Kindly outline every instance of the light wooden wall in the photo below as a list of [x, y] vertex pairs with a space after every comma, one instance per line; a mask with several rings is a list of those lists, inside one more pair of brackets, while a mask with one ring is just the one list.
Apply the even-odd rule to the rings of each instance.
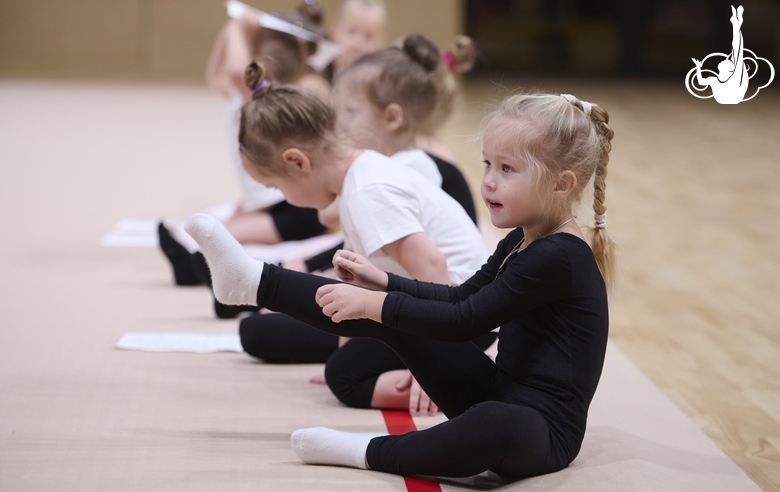
[[[226, 17], [223, 1], [219, 0], [10, 0], [0, 2], [0, 77], [62, 79], [99, 79], [155, 81], [201, 81], [210, 48]], [[463, 0], [387, 0], [388, 20], [387, 41], [412, 32], [424, 34], [441, 46], [463, 30]], [[269, 12], [293, 9], [299, 2], [290, 0], [246, 0], [250, 4]], [[341, 0], [324, 0], [327, 27], [334, 22]]]

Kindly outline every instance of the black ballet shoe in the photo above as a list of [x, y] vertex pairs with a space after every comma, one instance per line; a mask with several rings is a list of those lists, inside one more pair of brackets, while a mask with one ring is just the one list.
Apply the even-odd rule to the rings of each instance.
[[192, 267], [195, 275], [202, 284], [207, 285], [210, 289], [212, 286], [211, 275], [204, 255], [199, 251], [192, 254], [191, 257]]
[[247, 305], [234, 306], [221, 303], [215, 298], [214, 301], [214, 311], [217, 318], [222, 319], [232, 319], [244, 312], [252, 312], [256, 313], [259, 312], [259, 307], [255, 306]]
[[161, 221], [158, 226], [158, 230], [159, 244], [161, 249], [170, 262], [173, 268], [175, 284], [182, 286], [198, 285], [200, 282], [193, 269], [191, 255], [187, 249], [174, 239]]

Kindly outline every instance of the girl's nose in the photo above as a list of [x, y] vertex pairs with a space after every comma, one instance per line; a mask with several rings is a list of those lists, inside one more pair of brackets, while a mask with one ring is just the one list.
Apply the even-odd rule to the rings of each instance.
[[486, 173], [482, 180], [482, 185], [486, 190], [493, 191], [496, 189], [495, 181], [492, 179], [488, 173]]

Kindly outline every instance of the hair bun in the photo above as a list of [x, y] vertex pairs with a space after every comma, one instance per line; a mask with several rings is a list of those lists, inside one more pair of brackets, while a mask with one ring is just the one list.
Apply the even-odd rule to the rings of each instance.
[[454, 73], [459, 74], [465, 73], [471, 70], [473, 67], [476, 54], [476, 50], [473, 42], [470, 37], [463, 35], [458, 35], [448, 49], [452, 55], [452, 58], [454, 62]]
[[431, 72], [435, 70], [440, 62], [441, 58], [438, 48], [428, 39], [420, 35], [409, 35], [404, 39], [402, 49], [411, 59], [423, 66], [427, 72]]
[[244, 78], [245, 84], [249, 90], [253, 92], [253, 97], [266, 92], [267, 88], [266, 89], [255, 92], [258, 85], [263, 79], [265, 68], [261, 62], [254, 61], [249, 64], [245, 70]]
[[322, 26], [324, 15], [324, 10], [322, 5], [319, 0], [306, 0], [298, 6], [295, 10], [305, 19], [304, 26], [305, 27], [307, 23], [311, 29], [311, 25]]

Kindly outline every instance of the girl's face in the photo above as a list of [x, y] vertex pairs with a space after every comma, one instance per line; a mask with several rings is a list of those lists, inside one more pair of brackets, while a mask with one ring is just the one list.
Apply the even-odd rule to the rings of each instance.
[[337, 125], [339, 132], [347, 136], [359, 148], [369, 149], [381, 152], [386, 147], [392, 136], [383, 124], [381, 114], [368, 99], [365, 88], [358, 78], [351, 74], [337, 80], [332, 95], [332, 102], [336, 112], [337, 120]]
[[481, 188], [482, 197], [489, 210], [492, 224], [499, 228], [534, 227], [541, 219], [541, 196], [533, 166], [522, 158], [517, 151], [518, 141], [507, 131], [502, 131], [500, 123], [487, 127], [483, 140], [483, 157], [485, 165]]
[[383, 43], [384, 27], [385, 22], [383, 12], [378, 8], [362, 5], [358, 2], [353, 1], [346, 4], [333, 33], [333, 40], [342, 47], [337, 62], [337, 67], [343, 68], [349, 65], [362, 55], [379, 49]]
[[319, 209], [325, 208], [335, 200], [336, 195], [327, 190], [323, 183], [321, 174], [322, 166], [313, 166], [306, 171], [294, 168], [289, 173], [272, 174], [261, 172], [261, 167], [242, 157], [243, 167], [254, 180], [270, 188], [277, 188], [283, 193], [287, 202], [295, 206]]

